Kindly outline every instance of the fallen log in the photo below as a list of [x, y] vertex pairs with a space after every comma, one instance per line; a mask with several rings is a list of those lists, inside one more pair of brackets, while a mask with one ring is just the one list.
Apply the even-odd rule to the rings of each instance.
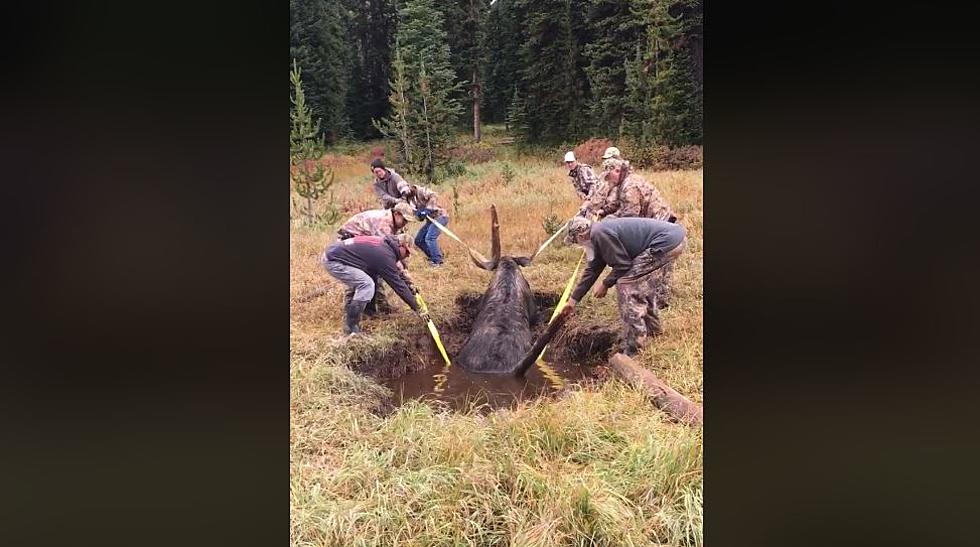
[[641, 366], [625, 354], [617, 353], [610, 358], [609, 363], [614, 373], [628, 383], [644, 389], [655, 406], [679, 421], [688, 425], [703, 425], [703, 407], [691, 401], [673, 389], [659, 378], [651, 371]]

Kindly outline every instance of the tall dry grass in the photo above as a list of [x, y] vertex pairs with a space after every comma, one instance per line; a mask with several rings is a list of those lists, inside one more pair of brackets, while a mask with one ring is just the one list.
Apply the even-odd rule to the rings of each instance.
[[[316, 257], [334, 236], [331, 228], [294, 227], [290, 235], [291, 355], [290, 487], [292, 545], [702, 545], [702, 431], [671, 423], [639, 393], [614, 381], [597, 388], [575, 390], [558, 400], [537, 400], [488, 414], [438, 412], [419, 403], [406, 404], [384, 419], [371, 412], [387, 395], [384, 387], [345, 368], [352, 351], [335, 344], [340, 331], [342, 290], [320, 267]], [[547, 237], [541, 220], [550, 214], [570, 217], [579, 204], [559, 160], [519, 157], [503, 148], [494, 161], [468, 166], [468, 174], [435, 187], [452, 212], [450, 184], [457, 184], [460, 215], [451, 214], [450, 229], [486, 255], [489, 251], [489, 204], [498, 206], [504, 254], [531, 254]], [[689, 237], [688, 249], [675, 266], [672, 307], [662, 312], [665, 331], [638, 359], [690, 399], [702, 401], [702, 329], [703, 181], [699, 171], [643, 173], [678, 210]], [[430, 268], [414, 253], [409, 265], [437, 324], [456, 314], [454, 297], [461, 292], [483, 292], [491, 275], [474, 267], [459, 244], [444, 236], [439, 239], [447, 259], [443, 269]], [[579, 257], [577, 248], [553, 245], [523, 272], [536, 291], [560, 292]], [[374, 206], [367, 163], [358, 153], [332, 158], [337, 174], [337, 196]], [[405, 305], [397, 301], [398, 312], [391, 318], [364, 322], [370, 336], [360, 343], [383, 349], [405, 335], [425, 335]], [[600, 320], [618, 326], [614, 294], [602, 299], [586, 298], [573, 321]], [[517, 173], [509, 185], [500, 174], [506, 163]], [[301, 297], [321, 288], [324, 295], [303, 302]]]

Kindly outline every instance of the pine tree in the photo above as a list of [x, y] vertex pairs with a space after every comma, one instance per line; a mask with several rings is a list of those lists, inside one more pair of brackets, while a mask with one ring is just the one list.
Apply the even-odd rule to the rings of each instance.
[[303, 68], [303, 81], [308, 97], [308, 103], [312, 110], [321, 120], [320, 133], [331, 143], [349, 134], [349, 121], [346, 114], [345, 104], [347, 97], [350, 73], [349, 61], [350, 55], [345, 37], [344, 12], [339, 0], [290, 0], [290, 54]]
[[488, 0], [438, 0], [437, 6], [445, 14], [447, 35], [450, 51], [450, 62], [456, 74], [456, 79], [461, 85], [460, 93], [454, 96], [461, 104], [471, 104], [474, 138], [479, 142], [480, 130], [480, 106], [482, 91], [482, 72], [486, 54], [484, 47], [484, 19], [489, 7]]
[[[449, 60], [449, 52], [442, 15], [434, 6], [432, 0], [408, 0], [399, 11], [399, 27], [396, 38], [396, 55], [404, 65], [401, 75], [393, 79], [391, 86], [393, 91], [389, 101], [393, 109], [393, 115], [374, 124], [385, 135], [401, 142], [408, 172], [425, 176], [430, 182], [434, 179], [437, 166], [444, 164], [448, 156], [448, 148], [461, 108], [454, 96], [460, 88]], [[395, 96], [395, 89], [404, 90], [404, 99]]]
[[346, 106], [353, 135], [361, 139], [373, 139], [381, 136], [371, 121], [382, 118], [389, 113], [389, 89], [396, 18], [393, 0], [343, 0], [347, 3], [348, 19], [347, 33], [351, 46], [351, 74]]
[[514, 0], [496, 0], [489, 8], [485, 16], [483, 40], [481, 50], [485, 52], [486, 57], [481, 88], [482, 94], [482, 114], [484, 119], [491, 122], [502, 122], [506, 120], [507, 110], [513, 97], [515, 78], [520, 68], [519, 49], [523, 42], [520, 32], [520, 25], [515, 15], [515, 10], [512, 5]]
[[417, 150], [413, 137], [413, 131], [409, 128], [412, 108], [410, 102], [409, 82], [400, 48], [396, 42], [392, 67], [393, 74], [390, 86], [389, 100], [391, 108], [391, 115], [387, 118], [374, 122], [375, 126], [383, 135], [396, 141], [401, 158], [409, 165], [414, 165], [413, 153]]
[[522, 28], [523, 45], [520, 51], [521, 69], [519, 73], [522, 94], [527, 102], [528, 118], [528, 134], [524, 137], [533, 141], [556, 142], [582, 136], [588, 131], [582, 111], [586, 94], [582, 87], [580, 70], [581, 46], [574, 27], [573, 8], [579, 5], [576, 0], [518, 0], [514, 5], [520, 13], [518, 17], [523, 23]]
[[638, 87], [644, 87], [648, 103], [637, 107], [650, 122], [642, 131], [641, 139], [674, 146], [701, 142], [702, 131], [702, 102], [700, 85], [695, 74], [695, 66], [691, 50], [686, 45], [693, 31], [700, 32], [700, 0], [651, 0], [647, 11], [648, 21], [645, 59], [639, 77], [647, 80], [640, 85], [639, 80], [630, 91], [631, 96], [636, 94]]
[[530, 133], [528, 107], [527, 102], [521, 95], [519, 90], [515, 88], [507, 111], [506, 120], [508, 128], [514, 136], [514, 141], [520, 148], [528, 143]]
[[645, 41], [645, 18], [642, 13], [636, 13], [632, 10], [637, 3], [631, 0], [590, 0], [587, 17], [593, 40], [585, 46], [584, 54], [588, 61], [587, 71], [593, 100], [590, 108], [596, 136], [619, 137], [624, 120], [624, 97], [628, 92], [626, 87], [627, 73], [626, 65], [634, 60], [637, 47]]
[[322, 137], [319, 133], [320, 120], [315, 120], [307, 103], [303, 87], [300, 68], [294, 58], [290, 78], [290, 82], [293, 89], [293, 95], [290, 99], [293, 106], [290, 112], [291, 129], [290, 134], [290, 170], [296, 191], [306, 201], [304, 213], [309, 223], [317, 217], [314, 212], [313, 203], [325, 194], [334, 181], [334, 174], [328, 170], [318, 161], [323, 151]]

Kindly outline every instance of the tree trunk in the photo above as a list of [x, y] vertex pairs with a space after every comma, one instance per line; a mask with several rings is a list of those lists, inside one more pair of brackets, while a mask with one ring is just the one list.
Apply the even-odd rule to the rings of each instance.
[[479, 104], [481, 91], [480, 87], [478, 70], [474, 69], [473, 74], [472, 99], [473, 97], [473, 128], [475, 141], [480, 143], [481, 137], [481, 129], [480, 108]]
[[682, 423], [689, 425], [703, 425], [703, 411], [702, 406], [694, 403], [674, 390], [651, 371], [639, 365], [629, 357], [621, 353], [616, 353], [610, 358], [609, 362], [614, 373], [628, 383], [644, 389], [655, 406]]

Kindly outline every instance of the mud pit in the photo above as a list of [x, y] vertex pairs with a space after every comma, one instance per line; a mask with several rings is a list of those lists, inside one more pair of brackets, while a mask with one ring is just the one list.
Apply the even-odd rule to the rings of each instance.
[[[469, 372], [458, 366], [446, 366], [428, 332], [423, 327], [414, 327], [394, 347], [360, 352], [350, 365], [354, 370], [373, 377], [393, 391], [393, 398], [383, 406], [389, 410], [409, 400], [419, 399], [438, 407], [465, 410], [475, 407], [485, 410], [515, 406], [519, 401], [553, 395], [572, 385], [584, 385], [604, 381], [608, 375], [606, 367], [594, 366], [607, 360], [617, 340], [618, 332], [605, 326], [587, 325], [583, 326], [565, 326], [545, 352], [543, 367], [534, 364], [523, 378], [516, 378], [508, 374], [484, 374]], [[450, 359], [461, 349], [479, 310], [482, 293], [464, 293], [455, 298], [457, 315], [435, 322]], [[537, 306], [537, 315], [531, 329], [535, 339], [543, 332], [558, 300], [558, 294], [535, 292], [534, 299]]]

